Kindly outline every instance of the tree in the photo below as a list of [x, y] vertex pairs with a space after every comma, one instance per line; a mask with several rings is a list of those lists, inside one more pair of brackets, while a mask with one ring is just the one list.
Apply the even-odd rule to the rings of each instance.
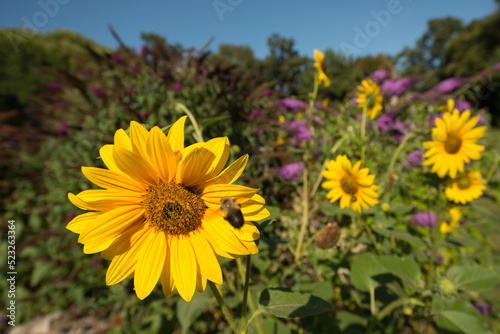
[[444, 65], [444, 53], [447, 41], [458, 34], [462, 28], [462, 20], [451, 17], [445, 17], [428, 21], [428, 29], [416, 43], [414, 48], [407, 47], [397, 55], [397, 63], [399, 68], [404, 68], [403, 75], [410, 76], [421, 74], [426, 71], [442, 69]]

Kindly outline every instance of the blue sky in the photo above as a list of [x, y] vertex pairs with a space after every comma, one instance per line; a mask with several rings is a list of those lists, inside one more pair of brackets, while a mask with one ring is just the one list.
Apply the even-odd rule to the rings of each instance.
[[171, 43], [179, 42], [185, 47], [201, 48], [211, 37], [215, 38], [211, 48], [216, 51], [220, 43], [227, 43], [251, 46], [257, 57], [265, 57], [268, 53], [266, 39], [275, 32], [287, 37], [294, 37], [299, 54], [312, 56], [313, 48], [323, 49], [330, 48], [357, 56], [382, 53], [395, 54], [405, 46], [412, 46], [426, 29], [428, 19], [449, 16], [458, 17], [466, 23], [490, 14], [496, 8], [494, 0], [457, 0], [453, 1], [441, 0], [316, 0], [309, 1], [289, 0], [184, 0], [171, 1], [165, 0], [123, 1], [73, 0], [28, 0], [14, 1], [0, 0], [0, 27], [29, 25], [43, 31], [64, 28], [75, 30], [99, 43], [115, 48], [117, 44], [107, 29], [107, 25], [112, 25], [127, 45], [138, 48], [141, 44], [140, 32], [153, 32], [163, 36]]

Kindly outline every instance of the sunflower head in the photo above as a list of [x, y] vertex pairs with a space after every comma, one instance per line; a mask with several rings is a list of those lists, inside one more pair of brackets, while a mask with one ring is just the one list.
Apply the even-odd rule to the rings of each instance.
[[317, 70], [318, 74], [318, 84], [323, 84], [325, 88], [329, 86], [330, 85], [330, 81], [326, 74], [327, 70], [326, 64], [325, 64], [324, 60], [324, 56], [322, 52], [316, 49], [314, 51], [314, 55], [315, 61], [314, 66]]
[[[101, 252], [102, 257], [111, 261], [106, 277], [106, 284], [113, 285], [133, 276], [136, 294], [141, 300], [149, 295], [160, 279], [164, 295], [168, 295], [176, 290], [188, 302], [196, 291], [203, 291], [208, 280], [222, 285], [222, 274], [219, 262], [219, 256], [234, 258], [259, 252], [254, 241], [259, 238], [259, 231], [251, 221], [257, 221], [269, 215], [263, 198], [257, 194], [258, 190], [233, 184], [244, 170], [248, 159], [247, 154], [223, 170], [229, 156], [229, 142], [226, 137], [218, 138], [184, 147], [184, 124], [186, 117], [182, 117], [170, 129], [167, 136], [157, 127], [147, 130], [139, 123], [131, 122], [128, 135], [123, 129], [116, 132], [113, 145], [105, 145], [100, 150], [100, 156], [108, 169], [81, 167], [85, 176], [102, 189], [86, 190], [76, 195], [71, 193], [67, 196], [73, 204], [82, 209], [91, 211], [75, 217], [66, 228], [80, 235], [78, 241], [84, 245], [84, 252], [88, 254]], [[227, 197], [234, 199], [239, 206], [244, 220], [243, 227], [236, 229], [227, 222], [220, 208], [220, 200]]]
[[481, 178], [481, 173], [478, 171], [470, 170], [459, 174], [453, 179], [449, 181], [447, 186], [445, 190], [446, 197], [451, 201], [458, 203], [465, 204], [474, 200], [482, 196], [483, 192], [486, 188], [486, 181]]
[[362, 108], [365, 113], [372, 119], [374, 119], [379, 116], [382, 110], [382, 104], [383, 98], [380, 94], [380, 87], [376, 83], [371, 80], [363, 80], [361, 85], [358, 88], [358, 93], [357, 98], [358, 102], [358, 106]]
[[427, 166], [432, 165], [431, 172], [436, 173], [442, 178], [449, 172], [451, 178], [455, 178], [458, 172], [463, 172], [465, 163], [469, 163], [471, 160], [479, 160], [484, 147], [475, 143], [483, 137], [486, 127], [475, 127], [480, 116], [470, 117], [470, 111], [467, 110], [460, 114], [456, 108], [452, 113], [446, 112], [442, 118], [436, 118], [436, 126], [432, 130], [432, 141], [424, 142], [423, 145], [428, 151], [424, 154], [425, 159], [422, 165]]
[[326, 170], [321, 173], [328, 180], [322, 183], [322, 187], [329, 190], [327, 197], [332, 203], [340, 199], [340, 204], [341, 208], [351, 207], [356, 212], [361, 214], [363, 208], [368, 211], [370, 207], [379, 203], [377, 191], [379, 186], [372, 184], [376, 175], [369, 175], [369, 168], [364, 168], [360, 169], [361, 165], [361, 160], [352, 166], [351, 161], [344, 155], [339, 155], [335, 160], [327, 161]]

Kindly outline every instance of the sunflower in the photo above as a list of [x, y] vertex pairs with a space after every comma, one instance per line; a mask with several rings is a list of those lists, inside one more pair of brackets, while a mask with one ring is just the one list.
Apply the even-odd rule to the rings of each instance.
[[324, 62], [324, 56], [322, 52], [316, 49], [314, 51], [314, 57], [316, 62], [314, 63], [314, 67], [317, 69], [318, 73], [318, 81], [320, 85], [322, 82], [325, 88], [329, 86], [330, 85], [330, 81], [326, 74], [326, 65]]
[[376, 83], [371, 80], [363, 80], [361, 85], [357, 87], [359, 92], [357, 96], [358, 104], [363, 110], [371, 119], [375, 119], [381, 113], [382, 109], [382, 104], [383, 98], [380, 94], [380, 87]]
[[423, 163], [424, 166], [432, 165], [431, 172], [437, 173], [442, 179], [449, 170], [450, 178], [455, 178], [458, 172], [463, 172], [464, 168], [464, 163], [469, 163], [471, 159], [478, 160], [481, 156], [480, 152], [484, 150], [483, 146], [475, 144], [477, 140], [483, 137], [486, 127], [475, 127], [480, 116], [475, 116], [470, 119], [470, 111], [467, 110], [460, 114], [458, 110], [454, 110], [453, 113], [446, 112], [442, 118], [436, 118], [436, 126], [432, 130], [432, 137], [433, 141], [425, 142], [422, 145], [428, 150], [424, 155], [426, 159]]
[[440, 229], [441, 233], [446, 234], [450, 233], [455, 229], [453, 228], [457, 227], [460, 221], [463, 216], [459, 208], [458, 207], [454, 207], [448, 210], [451, 218], [450, 222], [442, 222], [440, 226]]
[[452, 99], [448, 99], [446, 105], [439, 106], [438, 110], [444, 113], [445, 112], [450, 112], [450, 113], [454, 111], [455, 109], [455, 101]]
[[[69, 193], [68, 197], [73, 204], [82, 209], [92, 211], [77, 216], [66, 227], [79, 235], [78, 242], [84, 244], [84, 253], [88, 254], [101, 252], [102, 257], [111, 261], [106, 276], [106, 284], [112, 285], [133, 277], [135, 290], [139, 299], [143, 299], [151, 293], [160, 279], [163, 291], [166, 296], [177, 290], [183, 299], [190, 301], [195, 291], [203, 292], [208, 280], [222, 285], [222, 274], [218, 256], [234, 258], [259, 252], [254, 241], [259, 237], [259, 230], [250, 222], [266, 218], [270, 213], [263, 207], [265, 202], [255, 189], [234, 184], [247, 164], [248, 155], [243, 156], [223, 170], [229, 156], [229, 142], [226, 136], [184, 147], [184, 125], [186, 117], [182, 117], [170, 129], [167, 136], [156, 126], [149, 131], [137, 122], [130, 123], [130, 138], [123, 129], [116, 131], [113, 145], [105, 145], [100, 150], [100, 156], [108, 169], [82, 167], [83, 174], [92, 182], [104, 189], [86, 190], [76, 195]], [[233, 228], [226, 220], [220, 208], [221, 200], [225, 197], [233, 198], [240, 205], [245, 222], [240, 229]]]
[[328, 181], [322, 182], [322, 187], [326, 189], [332, 189], [327, 193], [327, 197], [332, 203], [340, 199], [340, 207], [343, 208], [351, 207], [353, 211], [361, 214], [361, 207], [369, 211], [369, 206], [373, 206], [379, 203], [378, 199], [379, 195], [375, 192], [379, 189], [379, 186], [372, 184], [376, 175], [369, 175], [369, 168], [360, 169], [361, 165], [361, 160], [352, 166], [350, 161], [346, 155], [337, 156], [336, 160], [331, 160], [326, 163], [326, 170], [321, 173]]
[[481, 178], [481, 173], [478, 171], [468, 171], [458, 175], [458, 176], [450, 181], [445, 190], [446, 197], [451, 201], [458, 203], [465, 204], [474, 200], [482, 196], [483, 192], [486, 188], [486, 181]]

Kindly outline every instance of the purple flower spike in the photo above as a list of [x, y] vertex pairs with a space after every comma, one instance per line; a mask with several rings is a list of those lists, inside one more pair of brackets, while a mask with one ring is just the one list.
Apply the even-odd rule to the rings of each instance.
[[482, 314], [485, 315], [489, 315], [490, 308], [488, 304], [482, 303], [472, 302], [473, 306]]
[[437, 218], [436, 214], [422, 211], [423, 212], [418, 212], [413, 215], [412, 218], [413, 223], [416, 225], [424, 227], [430, 226], [435, 227], [436, 225]]
[[253, 110], [250, 114], [251, 117], [257, 117], [261, 115], [262, 115], [262, 111], [260, 110]]
[[454, 91], [462, 85], [465, 81], [465, 79], [463, 78], [452, 77], [444, 80], [432, 88], [431, 90], [442, 94], [446, 94], [450, 93]]
[[462, 112], [466, 110], [470, 110], [472, 108], [472, 104], [468, 101], [462, 100], [455, 100], [454, 103], [454, 107], [460, 112]]
[[261, 128], [256, 129], [254, 130], [254, 134], [258, 135], [259, 136], [264, 134], [264, 130]]
[[58, 133], [61, 136], [66, 136], [68, 133], [68, 127], [65, 121], [60, 121], [60, 127]]
[[111, 58], [117, 62], [117, 63], [122, 64], [124, 63], [124, 59], [120, 57], [120, 56], [116, 54], [112, 54], [111, 57]]
[[93, 260], [93, 267], [96, 269], [100, 268], [99, 267], [99, 257], [94, 257]]
[[371, 74], [368, 78], [373, 80], [375, 83], [380, 84], [389, 74], [390, 73], [386, 70], [377, 70]]
[[93, 89], [92, 87], [92, 92], [97, 96], [102, 98], [103, 96], [104, 98], [105, 94], [103, 90], [99, 88], [94, 87]]
[[268, 97], [272, 95], [272, 90], [268, 88], [265, 88], [263, 92], [264, 96]]
[[306, 103], [303, 101], [291, 98], [285, 98], [280, 100], [279, 100], [278, 104], [280, 109], [283, 111], [296, 111], [302, 109], [306, 107]]
[[377, 121], [377, 126], [380, 130], [384, 131], [388, 131], [395, 123], [394, 119], [389, 115], [385, 113], [380, 116], [380, 117]]
[[423, 161], [423, 154], [421, 150], [417, 150], [412, 152], [408, 155], [407, 160], [408, 164], [412, 166], [417, 167], [421, 166]]
[[293, 163], [285, 165], [279, 168], [279, 172], [281, 177], [286, 180], [292, 181], [296, 181], [300, 178], [300, 174], [305, 167], [305, 164], [302, 162], [295, 162], [297, 163]]
[[177, 91], [180, 91], [182, 89], [182, 85], [179, 83], [174, 83], [173, 85], [173, 89]]
[[62, 89], [61, 85], [58, 83], [54, 82], [50, 82], [47, 84], [47, 88], [49, 88], [49, 89], [57, 91]]

